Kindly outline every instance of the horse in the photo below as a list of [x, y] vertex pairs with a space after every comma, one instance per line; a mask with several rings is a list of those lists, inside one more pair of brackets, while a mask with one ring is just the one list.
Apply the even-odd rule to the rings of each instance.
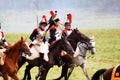
[[[120, 65], [117, 65], [113, 67], [108, 69], [101, 69], [96, 71], [93, 75], [91, 80], [101, 80], [100, 77], [100, 75], [102, 79], [103, 78], [102, 80], [120, 80]], [[101, 76], [102, 75], [104, 76]]]
[[79, 67], [81, 67], [83, 71], [85, 76], [86, 76], [87, 80], [90, 80], [89, 76], [86, 69], [86, 63], [87, 59], [86, 54], [88, 50], [92, 53], [90, 54], [95, 54], [95, 46], [94, 37], [91, 37], [90, 40], [91, 45], [88, 45], [84, 43], [78, 43], [78, 47], [77, 47], [74, 55], [76, 66], [72, 67], [71, 66], [67, 74], [68, 75], [68, 79], [69, 78], [74, 68], [75, 67], [81, 66]]
[[[44, 69], [42, 71], [40, 70], [40, 74], [41, 73], [39, 77], [40, 80], [46, 80], [47, 72], [48, 74], [49, 69], [55, 65], [58, 65], [58, 58], [61, 57], [62, 54], [60, 53], [64, 51], [63, 50], [67, 52], [67, 53], [74, 54], [74, 51], [68, 41], [63, 37], [61, 39], [56, 41], [54, 44], [49, 47], [49, 54], [48, 52], [49, 61], [47, 61], [43, 60], [42, 54], [41, 53], [39, 58], [32, 59], [34, 60], [28, 60], [27, 58], [28, 65], [26, 67], [24, 75], [23, 80], [26, 80], [27, 77], [27, 80], [31, 80], [30, 69], [34, 67], [35, 66], [39, 67], [39, 69], [41, 69], [40, 66], [41, 68], [41, 64], [42, 65]], [[65, 53], [62, 57], [63, 59], [63, 56], [66, 61], [66, 56], [70, 56], [69, 57], [71, 60], [67, 63], [71, 64], [75, 64], [72, 62], [74, 62], [71, 56], [66, 54]]]
[[3, 75], [3, 79], [6, 80], [8, 80], [8, 76], [9, 76], [15, 80], [19, 80], [18, 75], [17, 77], [18, 63], [19, 55], [21, 55], [21, 53], [26, 53], [24, 54], [30, 55], [31, 53], [30, 54], [30, 49], [26, 41], [26, 40], [23, 39], [23, 37], [20, 38], [22, 39], [17, 42], [3, 53], [6, 54], [4, 65], [0, 66], [0, 73], [1, 71]]
[[[67, 37], [67, 39], [70, 43], [75, 52], [77, 45], [78, 42], [83, 42], [87, 44], [89, 44], [90, 41], [90, 38], [83, 34], [78, 29], [74, 29], [73, 32]], [[31, 65], [31, 67], [29, 66], [29, 69], [27, 65], [26, 68], [27, 70], [25, 71], [25, 74], [23, 80], [26, 80], [26, 75], [29, 76], [27, 77], [28, 78], [28, 80], [30, 80], [31, 79], [30, 72], [26, 72], [29, 71], [32, 67], [35, 67]], [[62, 76], [64, 76], [67, 77], [67, 75], [63, 73], [66, 73], [68, 69], [69, 65], [63, 65], [62, 73], [61, 72]], [[26, 59], [22, 57], [23, 59], [21, 61], [19, 61], [19, 65], [21, 66], [19, 68], [26, 62]], [[37, 62], [37, 61], [36, 62]], [[37, 64], [37, 63], [36, 63]], [[67, 63], [66, 64], [67, 64]], [[66, 68], [67, 67], [67, 68]], [[28, 75], [27, 75], [28, 74]], [[67, 80], [67, 79], [66, 80]]]
[[[87, 48], [89, 46], [90, 49], [90, 46], [92, 46], [91, 42], [92, 40], [91, 39], [79, 31], [78, 29], [74, 29], [74, 31], [68, 36], [67, 39], [70, 43], [72, 46], [76, 54], [76, 49], [77, 49], [77, 46], [79, 42], [84, 43], [84, 45], [87, 45]], [[65, 78], [65, 80], [68, 80], [69, 77], [72, 71], [73, 67], [70, 68], [71, 69], [71, 72], [68, 73], [68, 68], [69, 68], [68, 65], [66, 64], [62, 66], [62, 71], [60, 77], [56, 78], [55, 80], [59, 80], [63, 77]], [[77, 61], [79, 64], [81, 62], [83, 63], [82, 61], [79, 62]], [[93, 48], [91, 47], [91, 51], [94, 52], [92, 51]], [[86, 54], [86, 52], [82, 52], [82, 53]], [[86, 64], [81, 64], [81, 66]], [[85, 66], [83, 66], [85, 70]], [[85, 51], [87, 51], [86, 49]], [[81, 57], [80, 56], [78, 58]], [[84, 51], [84, 50], [81, 50]], [[78, 54], [79, 54], [79, 51]], [[68, 76], [69, 73], [69, 76]], [[78, 48], [78, 49], [80, 49]], [[78, 59], [76, 58], [76, 59]], [[81, 51], [80, 51], [81, 52]], [[85, 71], [86, 72], [86, 71]], [[68, 73], [68, 74], [67, 74]]]

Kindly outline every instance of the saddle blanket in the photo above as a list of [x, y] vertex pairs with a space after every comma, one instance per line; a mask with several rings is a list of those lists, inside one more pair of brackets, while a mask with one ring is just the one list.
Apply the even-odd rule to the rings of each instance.
[[112, 72], [111, 79], [112, 80], [120, 80], [120, 65], [118, 65], [114, 67]]

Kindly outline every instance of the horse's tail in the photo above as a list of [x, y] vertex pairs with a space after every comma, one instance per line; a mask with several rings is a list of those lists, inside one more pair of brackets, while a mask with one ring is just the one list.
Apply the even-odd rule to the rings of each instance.
[[99, 80], [100, 76], [101, 75], [107, 70], [105, 69], [101, 69], [97, 71], [96, 71], [94, 75], [93, 75], [91, 80]]

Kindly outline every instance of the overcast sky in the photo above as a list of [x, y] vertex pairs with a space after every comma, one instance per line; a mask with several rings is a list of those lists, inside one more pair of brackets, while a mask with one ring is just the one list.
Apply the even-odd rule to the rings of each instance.
[[77, 9], [75, 8], [80, 9], [89, 8], [96, 9], [100, 11], [110, 12], [111, 11], [116, 12], [120, 12], [120, 0], [0, 0], [0, 10], [42, 10], [57, 9]]
[[[2, 24], [2, 28], [7, 32], [27, 32], [25, 31], [31, 32], [34, 27], [36, 27], [36, 14], [39, 18], [39, 22], [41, 20], [41, 16], [44, 14], [46, 15], [49, 20], [50, 15], [49, 12], [51, 10], [57, 10], [58, 12], [57, 18], [58, 17], [63, 22], [65, 22], [66, 18], [66, 14], [71, 13], [72, 13], [73, 17], [73, 21], [72, 26], [77, 27], [81, 29], [92, 29], [111, 28], [120, 27], [120, 0], [0, 0], [0, 21]], [[24, 29], [25, 28], [27, 29]]]

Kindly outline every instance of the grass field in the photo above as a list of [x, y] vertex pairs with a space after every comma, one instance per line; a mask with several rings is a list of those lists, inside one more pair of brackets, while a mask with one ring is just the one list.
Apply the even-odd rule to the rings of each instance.
[[[104, 68], [109, 68], [116, 65], [120, 63], [120, 59], [119, 61], [120, 55], [120, 28], [118, 29], [109, 29], [93, 30], [81, 30], [81, 32], [82, 32], [88, 36], [92, 36], [93, 35], [95, 36], [96, 48], [96, 55], [95, 53], [94, 58], [89, 58], [87, 64], [87, 70], [90, 77], [92, 77], [93, 73], [99, 69]], [[72, 74], [73, 75], [71, 75], [69, 80], [86, 80], [86, 79], [80, 67], [76, 67]], [[23, 34], [7, 34], [5, 35], [7, 40], [8, 41], [13, 44], [18, 40], [19, 40], [21, 36], [23, 36], [27, 38], [29, 38], [29, 33], [25, 33]], [[47, 80], [51, 80], [59, 76], [61, 71], [61, 67], [59, 68], [56, 66], [54, 66], [49, 72], [47, 78]], [[26, 63], [18, 72], [18, 77], [19, 75], [20, 80], [23, 78]], [[32, 76], [32, 80], [35, 80], [35, 75], [37, 74], [38, 70], [36, 67], [31, 70]], [[87, 57], [88, 56], [91, 55], [88, 51]], [[31, 42], [29, 41], [31, 40], [27, 39], [29, 43]], [[2, 79], [1, 77], [0, 80]]]

